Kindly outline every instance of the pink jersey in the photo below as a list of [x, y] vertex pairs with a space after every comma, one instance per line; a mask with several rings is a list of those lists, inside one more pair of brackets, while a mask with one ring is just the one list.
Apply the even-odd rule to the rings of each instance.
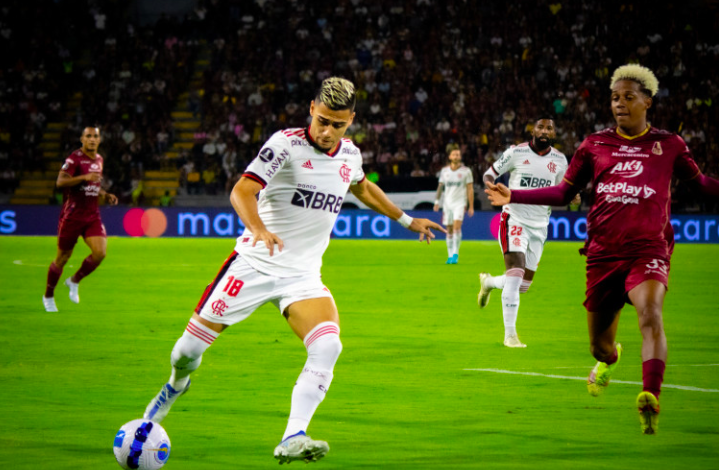
[[622, 137], [615, 128], [605, 129], [586, 138], [575, 154], [565, 175], [565, 181], [581, 189], [591, 182], [594, 201], [587, 218], [587, 233], [586, 254], [591, 257], [637, 255], [669, 255], [673, 236], [670, 223], [670, 186], [672, 173], [682, 180], [692, 179], [700, 173], [684, 140], [675, 134], [651, 127], [646, 133], [634, 138]]
[[[101, 182], [93, 182], [83, 181], [82, 183], [64, 189], [63, 206], [61, 212], [60, 219], [91, 219], [99, 217], [98, 197], [101, 189]], [[66, 158], [65, 162], [60, 170], [69, 174], [74, 177], [90, 173], [102, 173], [103, 169], [103, 157], [97, 153], [94, 159], [89, 157], [79, 149]]]

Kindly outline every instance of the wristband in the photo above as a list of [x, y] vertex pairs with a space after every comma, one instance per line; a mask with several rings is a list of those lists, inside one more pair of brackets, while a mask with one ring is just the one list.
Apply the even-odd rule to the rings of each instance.
[[403, 212], [401, 216], [397, 219], [397, 222], [405, 228], [408, 228], [411, 224], [413, 220], [413, 218]]
[[439, 205], [439, 201], [440, 203], [439, 199], [437, 199], [434, 201], [434, 205]]

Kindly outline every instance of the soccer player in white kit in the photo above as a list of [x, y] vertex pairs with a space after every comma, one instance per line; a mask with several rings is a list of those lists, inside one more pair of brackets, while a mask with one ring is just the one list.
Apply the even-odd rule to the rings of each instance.
[[461, 228], [465, 211], [470, 217], [474, 215], [474, 196], [472, 171], [462, 163], [460, 150], [455, 149], [450, 152], [449, 159], [449, 165], [444, 167], [440, 172], [439, 181], [434, 208], [435, 212], [439, 210], [441, 196], [444, 191], [444, 197], [442, 207], [442, 223], [447, 229], [447, 235], [446, 239], [448, 255], [447, 264], [457, 264], [462, 235]]
[[[478, 297], [478, 305], [483, 308], [487, 305], [492, 289], [502, 289], [502, 305], [505, 333], [504, 345], [513, 348], [523, 348], [527, 346], [519, 340], [516, 328], [520, 294], [528, 291], [538, 266], [546, 239], [551, 208], [547, 206], [516, 204], [508, 204], [503, 207], [499, 232], [499, 241], [504, 257], [506, 271], [503, 276], [494, 277], [487, 273], [479, 273], [480, 291]], [[554, 186], [560, 183], [568, 166], [566, 156], [551, 146], [557, 136], [553, 117], [543, 116], [535, 121], [531, 141], [507, 149], [499, 160], [494, 163], [483, 175], [483, 181], [493, 183], [495, 179], [506, 172], [510, 172], [508, 187], [512, 189], [522, 189]]]
[[160, 422], [167, 414], [175, 400], [189, 389], [191, 373], [199, 367], [204, 352], [225, 328], [245, 319], [261, 306], [269, 302], [275, 305], [307, 349], [307, 359], [294, 386], [288, 423], [280, 444], [274, 449], [274, 456], [281, 463], [301, 460], [308, 462], [322, 458], [330, 449], [326, 442], [312, 439], [305, 433], [313, 414], [325, 396], [333, 377], [333, 369], [342, 348], [337, 307], [330, 292], [323, 284], [320, 275], [322, 256], [329, 243], [330, 235], [348, 189], [360, 200], [374, 210], [395, 220], [410, 230], [420, 233], [420, 240], [435, 238], [430, 229], [445, 231], [440, 225], [426, 219], [411, 218], [389, 200], [382, 190], [365, 178], [360, 151], [351, 141], [342, 137], [354, 119], [355, 87], [347, 80], [331, 76], [323, 82], [310, 106], [311, 124], [307, 127], [280, 131], [271, 136], [235, 186], [230, 197], [233, 206], [246, 228], [236, 243], [235, 250], [225, 262], [213, 282], [209, 284], [181, 338], [176, 342], [171, 355], [172, 370], [170, 379], [146, 408], [144, 419]]

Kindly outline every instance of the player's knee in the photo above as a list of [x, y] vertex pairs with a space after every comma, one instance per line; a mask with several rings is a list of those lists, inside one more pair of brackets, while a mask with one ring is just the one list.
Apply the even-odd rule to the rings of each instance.
[[336, 362], [340, 355], [342, 351], [343, 347], [342, 343], [338, 335], [329, 335], [329, 337], [324, 345], [325, 353], [326, 357], [334, 362]]
[[178, 369], [193, 370], [199, 367], [204, 351], [208, 348], [210, 344], [192, 334], [186, 331], [174, 345], [171, 355], [171, 364]]
[[57, 267], [62, 269], [69, 260], [72, 254], [72, 250], [68, 252], [59, 253], [54, 262]]
[[308, 353], [318, 358], [324, 363], [334, 365], [342, 352], [343, 346], [338, 334], [327, 334], [322, 337], [311, 345], [308, 349]]
[[639, 321], [640, 330], [648, 330], [656, 332], [659, 332], [663, 331], [662, 309], [660, 305], [648, 305], [639, 310], [638, 309]]
[[91, 256], [92, 256], [93, 261], [97, 264], [99, 264], [103, 261], [106, 256], [106, 252], [102, 251], [103, 252], [93, 252]]
[[339, 328], [335, 322], [326, 322], [319, 325], [309, 333], [305, 339], [305, 343], [307, 348], [309, 362], [316, 364], [319, 368], [332, 370], [343, 348], [339, 335]]

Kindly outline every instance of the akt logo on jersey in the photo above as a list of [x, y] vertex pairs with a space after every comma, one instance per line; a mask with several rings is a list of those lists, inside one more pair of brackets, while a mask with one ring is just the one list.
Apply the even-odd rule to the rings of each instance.
[[303, 208], [321, 210], [333, 213], [339, 213], [344, 198], [338, 196], [317, 191], [312, 191], [304, 189], [296, 189], [291, 201], [291, 204]]
[[539, 188], [548, 187], [552, 185], [552, 181], [550, 180], [529, 176], [522, 176], [520, 180], [520, 187], [525, 188]]
[[613, 174], [628, 178], [632, 178], [640, 175], [643, 171], [643, 166], [641, 161], [635, 160], [620, 162], [615, 165], [612, 169], [610, 173]]

